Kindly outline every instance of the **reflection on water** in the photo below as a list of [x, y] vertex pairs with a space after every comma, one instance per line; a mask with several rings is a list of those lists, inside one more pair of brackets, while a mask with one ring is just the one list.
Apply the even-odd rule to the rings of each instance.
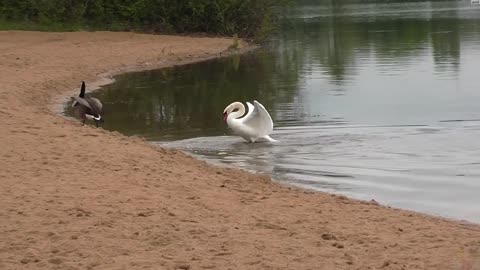
[[[282, 31], [263, 49], [249, 54], [184, 66], [118, 76], [116, 83], [95, 94], [105, 102], [106, 129], [144, 136], [152, 141], [189, 150], [206, 159], [272, 173], [279, 179], [311, 188], [339, 192], [355, 197], [376, 200], [396, 206], [480, 222], [480, 197], [474, 194], [479, 188], [480, 161], [475, 154], [479, 147], [480, 92], [479, 68], [480, 58], [480, 6], [466, 1], [453, 1], [393, 3], [358, 3], [351, 1], [306, 1], [292, 12]], [[222, 119], [223, 108], [232, 101], [245, 101], [254, 99], [261, 101], [270, 112], [276, 124], [274, 138], [282, 140], [280, 144], [245, 144], [238, 138], [229, 136]]]
[[[264, 105], [271, 108], [280, 104], [273, 103], [284, 100], [285, 104], [290, 104], [294, 98], [298, 75], [289, 67], [274, 69], [276, 59], [269, 53], [264, 55], [256, 55], [236, 56], [229, 58], [210, 61], [204, 63], [144, 72], [127, 74], [118, 77], [117, 82], [96, 94], [105, 104], [105, 129], [117, 130], [126, 134], [140, 134], [152, 140], [167, 140], [192, 137], [200, 135], [220, 135], [225, 133], [225, 126], [223, 122], [223, 109], [233, 100], [249, 100], [256, 99], [261, 100]], [[276, 87], [277, 83], [284, 86]]]

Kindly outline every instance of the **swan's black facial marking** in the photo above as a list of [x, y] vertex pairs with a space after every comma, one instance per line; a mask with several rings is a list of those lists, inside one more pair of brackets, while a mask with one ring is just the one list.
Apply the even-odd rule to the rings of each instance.
[[226, 122], [228, 115], [226, 112], [224, 113], [223, 114], [223, 118], [224, 122]]

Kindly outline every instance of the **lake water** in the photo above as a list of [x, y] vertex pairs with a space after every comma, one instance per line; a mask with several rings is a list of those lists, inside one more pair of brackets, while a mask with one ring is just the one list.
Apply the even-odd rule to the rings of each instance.
[[[264, 48], [249, 54], [184, 66], [117, 76], [117, 82], [94, 94], [105, 102], [105, 128], [129, 135], [139, 135], [161, 145], [183, 149], [201, 158], [214, 162], [272, 174], [276, 180], [312, 189], [338, 193], [361, 199], [374, 199], [382, 204], [480, 223], [480, 6], [463, 1], [354, 4], [346, 1], [321, 1], [314, 5], [305, 4], [294, 9], [280, 32]], [[275, 124], [274, 138], [281, 142], [277, 144], [248, 144], [238, 137], [231, 136], [221, 118], [224, 107], [234, 101], [248, 101], [259, 100], [270, 112]]]

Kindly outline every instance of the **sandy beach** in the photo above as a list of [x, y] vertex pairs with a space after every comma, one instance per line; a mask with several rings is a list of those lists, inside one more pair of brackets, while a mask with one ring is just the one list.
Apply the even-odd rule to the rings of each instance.
[[133, 138], [89, 126], [57, 114], [51, 109], [61, 96], [68, 97], [83, 79], [89, 87], [107, 74], [172, 65], [224, 55], [233, 41], [226, 38], [183, 37], [103, 32], [50, 33], [8, 31], [0, 33], [0, 201], [0, 269], [437, 269], [480, 270], [480, 226], [381, 206], [374, 202], [357, 201], [340, 196], [302, 190], [280, 185], [272, 181], [269, 176], [248, 173], [240, 170], [216, 167], [195, 159], [179, 151], [162, 149], [151, 145], [139, 138]]

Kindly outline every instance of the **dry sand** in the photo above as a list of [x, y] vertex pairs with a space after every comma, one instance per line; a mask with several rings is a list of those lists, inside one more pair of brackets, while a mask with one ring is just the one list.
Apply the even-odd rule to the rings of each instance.
[[268, 176], [255, 175], [238, 170], [215, 167], [194, 159], [178, 151], [167, 150], [152, 146], [138, 138], [130, 138], [81, 124], [53, 113], [50, 106], [58, 95], [79, 87], [80, 80], [97, 81], [98, 75], [113, 70], [119, 71], [128, 67], [145, 68], [151, 63], [165, 65], [220, 55], [233, 42], [229, 39], [158, 36], [127, 33], [90, 32], [68, 33], [0, 32], [0, 260], [0, 269], [407, 269], [480, 269], [480, 226], [451, 221], [323, 193], [315, 193], [274, 184]]

